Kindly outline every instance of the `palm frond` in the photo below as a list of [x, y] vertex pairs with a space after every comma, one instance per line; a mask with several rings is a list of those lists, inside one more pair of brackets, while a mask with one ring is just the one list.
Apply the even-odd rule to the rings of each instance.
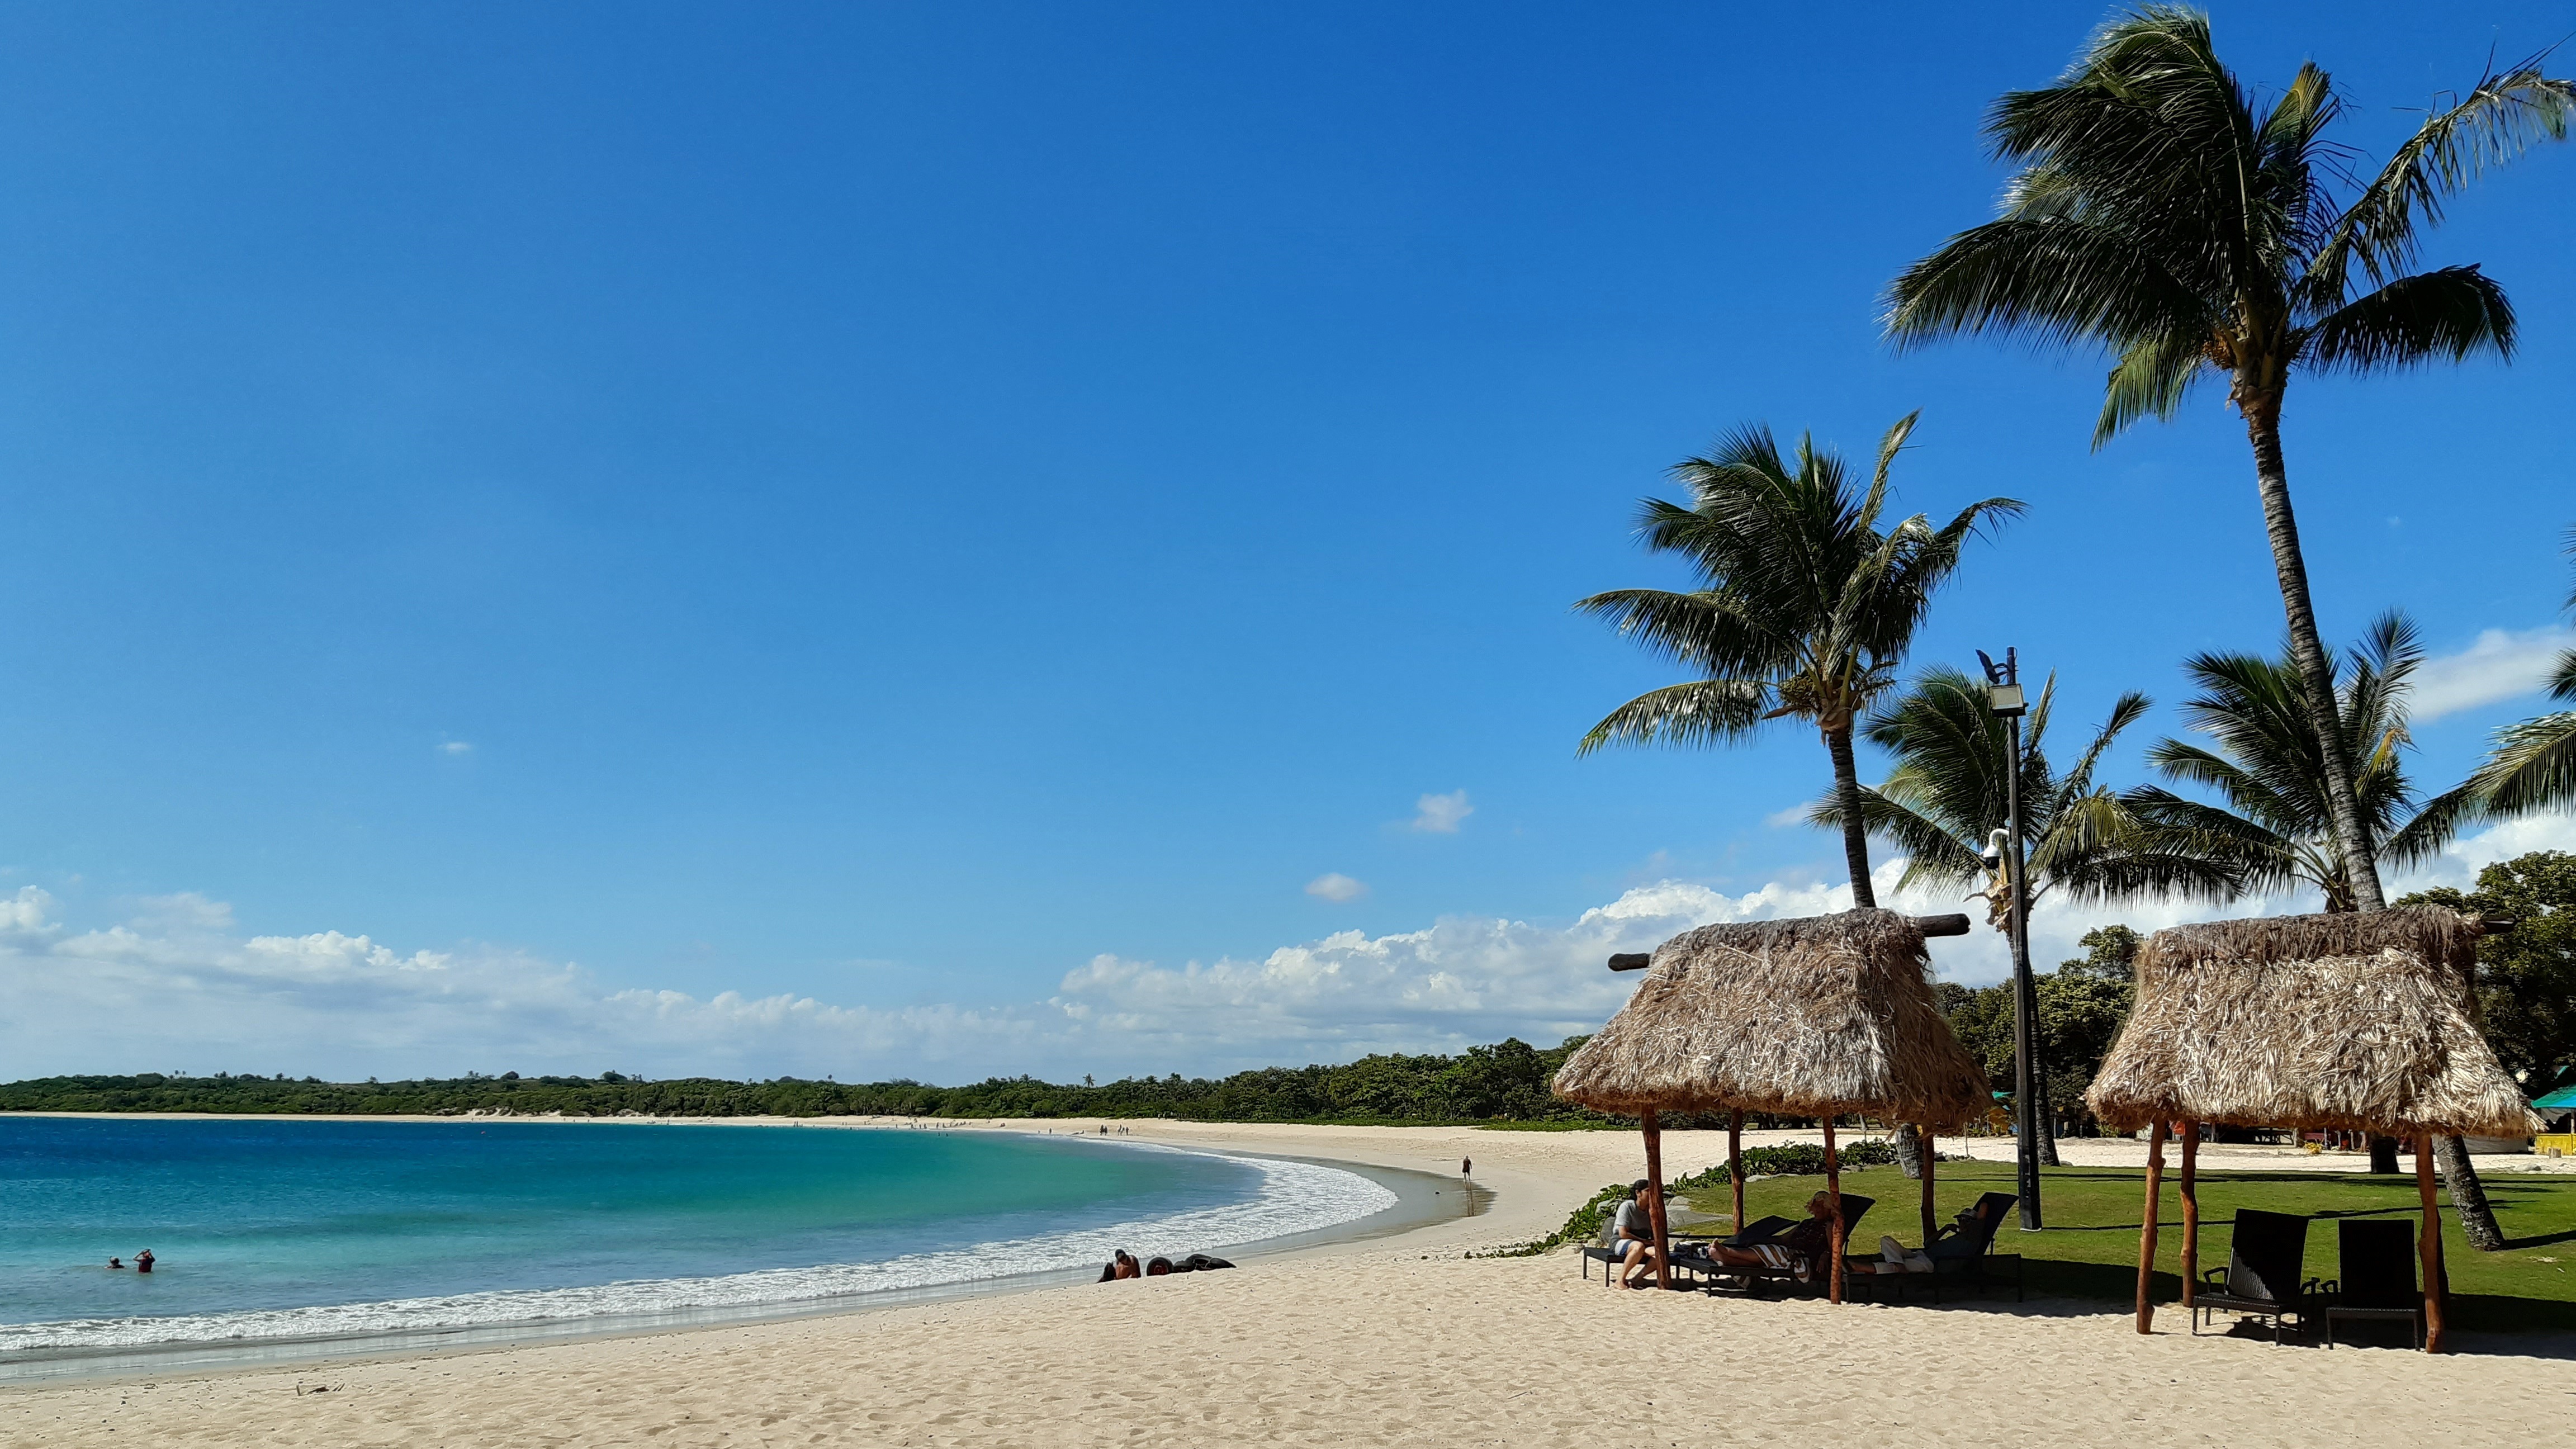
[[[2484, 810], [2495, 815], [2513, 815], [2563, 807], [2576, 802], [2576, 710], [2552, 713], [2506, 726], [2495, 734], [2487, 757], [2469, 783]], [[2562, 655], [2562, 673], [2576, 662]]]
[[2537, 143], [2565, 139], [2570, 109], [2576, 109], [2576, 84], [2542, 75], [2538, 57], [2482, 79], [2466, 98], [2427, 119], [2348, 208], [2310, 266], [2307, 290], [2328, 305], [2344, 296], [2350, 266], [2357, 261], [2374, 283], [2389, 281], [2414, 259], [2418, 229], [2440, 223], [2444, 201], [2488, 169], [2516, 158]]
[[2422, 865], [2440, 855], [2457, 837], [2461, 828], [2482, 813], [2482, 803], [2473, 781], [2429, 799], [2400, 827], [2383, 835], [2375, 848], [2378, 860], [2401, 869]]
[[2097, 340], [2123, 346], [2134, 338], [2180, 334], [2207, 337], [2211, 320], [2205, 303], [2170, 274], [2163, 262], [2124, 230], [2073, 218], [2007, 218], [1967, 230], [1900, 274], [1888, 292], [1883, 320], [1886, 332], [1899, 348], [1953, 333], [2016, 330], [2057, 346]]
[[1579, 757], [1611, 745], [1705, 746], [1730, 742], [1751, 733], [1765, 718], [1770, 692], [1757, 682], [1704, 680], [1663, 687], [1625, 703], [1589, 730], [1578, 747]]
[[2438, 360], [2459, 361], [2483, 350], [2510, 357], [2515, 343], [2515, 316], [2502, 288], [2472, 264], [2398, 278], [2322, 317], [2309, 330], [2303, 347], [2306, 360], [2320, 368], [2366, 373]]
[[[1900, 891], [1921, 885], [1937, 887], [1975, 881], [1984, 873], [1977, 846], [1963, 841], [1934, 820], [1865, 785], [1860, 789], [1862, 822], [1870, 834], [1891, 844], [1908, 857], [1909, 865], [1897, 884]], [[1838, 802], [1830, 793], [1811, 806], [1806, 817], [1810, 825], [1839, 830], [1844, 819]]]
[[2100, 449], [2139, 418], [2151, 415], [2166, 421], [2175, 416], [2206, 361], [2206, 338], [2178, 328], [2141, 337], [2125, 349], [2107, 379], [2103, 406], [2092, 440], [2093, 448]]

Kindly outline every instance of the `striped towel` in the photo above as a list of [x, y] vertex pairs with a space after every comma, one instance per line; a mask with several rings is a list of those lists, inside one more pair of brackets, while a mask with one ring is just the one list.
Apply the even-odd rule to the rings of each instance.
[[1767, 1266], [1792, 1270], [1802, 1283], [1812, 1277], [1812, 1265], [1807, 1258], [1778, 1243], [1762, 1243], [1753, 1245], [1753, 1250]]

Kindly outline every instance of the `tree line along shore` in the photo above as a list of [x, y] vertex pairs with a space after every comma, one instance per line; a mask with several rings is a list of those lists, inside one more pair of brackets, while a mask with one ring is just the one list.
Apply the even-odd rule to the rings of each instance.
[[[459, 1078], [333, 1083], [310, 1077], [227, 1073], [57, 1076], [0, 1084], [0, 1111], [254, 1114], [791, 1117], [862, 1115], [967, 1119], [1149, 1118], [1278, 1123], [1625, 1125], [1630, 1120], [1581, 1109], [1552, 1095], [1551, 1080], [1584, 1036], [1541, 1049], [1515, 1038], [1453, 1054], [1372, 1055], [1344, 1064], [1250, 1070], [1223, 1077], [1129, 1077], [1108, 1082], [1050, 1083], [1026, 1075], [947, 1087], [906, 1080], [845, 1084], [788, 1077], [746, 1082], [700, 1077], [658, 1080], [612, 1070], [595, 1077], [467, 1074]], [[2576, 1024], [2566, 1007], [2576, 989], [2576, 855], [2537, 852], [2486, 867], [2474, 892], [2438, 891], [2416, 898], [2519, 918], [2520, 929], [2479, 945], [2480, 1024], [2503, 1062], [2535, 1096], [2576, 1075]], [[2138, 932], [2112, 924], [2084, 936], [2085, 953], [2036, 978], [2038, 1042], [2050, 1115], [2060, 1135], [2094, 1130], [2081, 1097], [2128, 1015]], [[2001, 1092], [2013, 1086], [2011, 990], [1941, 982], [1934, 989], [1955, 1031]], [[1799, 1125], [1763, 1119], [1756, 1126]]]

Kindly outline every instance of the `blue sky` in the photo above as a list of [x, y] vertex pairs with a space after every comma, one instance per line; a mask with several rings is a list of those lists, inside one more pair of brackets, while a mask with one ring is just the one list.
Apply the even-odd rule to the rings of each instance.
[[[1908, 509], [2019, 495], [2031, 513], [1973, 556], [1917, 649], [1924, 664], [2014, 643], [2084, 722], [2127, 687], [2177, 701], [2184, 654], [2273, 644], [2280, 621], [2240, 426], [2206, 390], [2183, 420], [2088, 450], [2102, 363], [1983, 344], [1891, 355], [1873, 321], [1888, 276], [1988, 210], [2000, 179], [1975, 131], [1994, 94], [2052, 78], [2103, 12], [2065, 5], [1751, 16], [1688, 6], [1592, 15], [1534, 6], [0, 6], [0, 493], [12, 545], [0, 577], [0, 888], [20, 901], [0, 1038], [26, 1069], [817, 1071], [1190, 1070], [1594, 1022], [1616, 983], [1490, 975], [1463, 1016], [1419, 1006], [1493, 950], [1589, 960], [1596, 910], [1636, 895], [1641, 932], [1838, 882], [1836, 842], [1768, 819], [1820, 788], [1823, 751], [1795, 728], [1746, 751], [1573, 758], [1587, 724], [1670, 673], [1566, 609], [1587, 591], [1680, 577], [1634, 548], [1628, 523], [1667, 465], [1749, 419], [1865, 454], [1895, 416], [1925, 409], [1898, 481]], [[2293, 392], [2287, 441], [2320, 607], [2336, 638], [2400, 604], [2442, 655], [2467, 655], [2422, 731], [2424, 779], [2455, 779], [2492, 726], [2527, 713], [2566, 590], [2576, 156], [2559, 147], [2491, 177], [2456, 206], [2429, 259], [2481, 262], [2510, 288], [2526, 329], [2519, 360]], [[2354, 105], [2347, 140], [2382, 155], [2430, 100], [2569, 31], [2565, 6], [2218, 6], [2222, 52], [2257, 83], [2318, 58]], [[458, 979], [578, 981], [550, 1005], [434, 1018], [372, 977], [227, 977], [269, 940], [299, 961], [438, 962]], [[1341, 1007], [1282, 1008], [1254, 966], [1444, 931], [1485, 942], [1451, 958], [1424, 944]], [[730, 992], [782, 1021], [843, 1012], [852, 1036], [765, 1036], [756, 1010], [714, 1035], [638, 1036], [579, 1003], [712, 1003]]]

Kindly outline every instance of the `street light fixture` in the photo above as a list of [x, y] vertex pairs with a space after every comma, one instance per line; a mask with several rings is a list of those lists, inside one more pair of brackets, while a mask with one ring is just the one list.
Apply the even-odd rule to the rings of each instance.
[[2016, 1151], [2020, 1225], [2025, 1232], [2043, 1228], [2040, 1188], [2040, 1109], [2036, 1089], [2036, 999], [2028, 947], [2028, 901], [2020, 779], [2023, 753], [2020, 722], [2028, 707], [2018, 679], [2017, 651], [2009, 647], [2001, 664], [1977, 650], [1986, 679], [1988, 711], [2007, 721], [2009, 748], [2006, 773], [2008, 819], [2000, 852], [1990, 836], [1987, 859], [2008, 867], [2009, 931], [2014, 971]]

